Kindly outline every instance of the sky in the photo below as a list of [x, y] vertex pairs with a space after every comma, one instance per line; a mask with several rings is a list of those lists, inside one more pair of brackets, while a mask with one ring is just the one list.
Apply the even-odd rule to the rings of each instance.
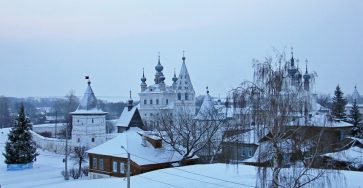
[[227, 92], [241, 83], [252, 78], [252, 59], [263, 59], [274, 54], [274, 49], [288, 53], [294, 48], [294, 56], [300, 60], [300, 67], [304, 67], [307, 58], [309, 70], [318, 72], [315, 89], [319, 93], [332, 93], [339, 83], [344, 93], [351, 93], [355, 85], [363, 95], [363, 0], [295, 0], [278, 0], [274, 1], [264, 0], [230, 0], [226, 1], [206, 0], [193, 1], [147, 0], [69, 0], [63, 1], [41, 0], [13, 0], [0, 2], [0, 95], [20, 97], [35, 97], [64, 96], [72, 90], [77, 95], [82, 95], [86, 86], [85, 75], [90, 75], [95, 96], [112, 96], [126, 101], [130, 89], [134, 98], [138, 98], [137, 94], [140, 90], [140, 79], [144, 67], [147, 84], [152, 84], [159, 51], [167, 84], [171, 85], [174, 68], [178, 75], [181, 65], [182, 50], [185, 50], [186, 64], [197, 95], [205, 95], [205, 86], [209, 87], [211, 95], [224, 97]]

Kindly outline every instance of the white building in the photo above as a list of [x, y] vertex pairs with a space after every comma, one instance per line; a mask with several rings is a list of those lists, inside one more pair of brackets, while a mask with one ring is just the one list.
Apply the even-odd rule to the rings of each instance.
[[186, 59], [183, 54], [182, 60], [182, 64], [180, 72], [177, 78], [175, 72], [171, 82], [173, 82], [171, 86], [166, 85], [165, 78], [163, 74], [163, 67], [160, 62], [160, 55], [158, 59], [158, 63], [155, 67], [156, 73], [155, 72], [154, 84], [148, 86], [146, 83], [146, 79], [144, 73], [141, 79], [141, 91], [139, 94], [140, 100], [140, 104], [139, 111], [142, 118], [147, 128], [153, 128], [153, 119], [161, 113], [165, 113], [176, 114], [182, 110], [190, 113], [195, 114], [195, 92], [193, 88], [190, 76], [187, 69], [185, 61]]
[[84, 146], [91, 148], [103, 143], [106, 142], [106, 116], [107, 112], [103, 112], [99, 107], [97, 103], [97, 100], [90, 85], [91, 83], [88, 79], [88, 84], [86, 90], [82, 99], [76, 111], [71, 112], [73, 125], [72, 132], [72, 145], [75, 146], [79, 145]]

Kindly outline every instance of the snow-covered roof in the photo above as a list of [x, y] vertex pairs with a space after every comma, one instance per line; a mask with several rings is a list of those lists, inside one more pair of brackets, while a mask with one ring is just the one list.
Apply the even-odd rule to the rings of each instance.
[[[55, 127], [56, 124], [54, 123], [51, 123], [47, 124], [41, 124], [33, 125], [33, 127], [44, 128]], [[57, 126], [64, 126], [67, 124], [63, 123], [57, 123]]]
[[362, 165], [363, 163], [363, 148], [361, 148], [356, 146], [348, 149], [337, 152], [323, 154], [323, 156], [325, 156], [333, 159], [337, 161], [349, 162], [355, 165]]
[[121, 113], [120, 117], [117, 122], [116, 125], [116, 126], [121, 127], [128, 127], [131, 120], [133, 116], [134, 115], [137, 108], [137, 106], [134, 106], [129, 112], [128, 107], [126, 107], [124, 108], [122, 113]]
[[103, 112], [99, 107], [97, 103], [97, 99], [90, 85], [90, 82], [89, 82], [86, 89], [84, 94], [76, 111], [75, 111], [70, 114], [107, 114], [107, 112]]
[[355, 85], [354, 90], [352, 94], [352, 99], [358, 101], [360, 99], [360, 95], [358, 91], [356, 86]]
[[[265, 141], [261, 142], [256, 151], [253, 157], [245, 160], [242, 162], [251, 163], [263, 163], [269, 161], [273, 158], [273, 156], [275, 153], [274, 148], [271, 141]], [[284, 153], [292, 153], [297, 146], [295, 141], [291, 139], [280, 139], [277, 144], [279, 149]], [[308, 142], [303, 144], [299, 145], [299, 149], [302, 151], [307, 151], [311, 149], [312, 145]]]
[[116, 137], [106, 142], [87, 151], [87, 153], [97, 154], [110, 156], [123, 158], [127, 158], [127, 153], [120, 147], [123, 146], [131, 155], [131, 160], [140, 165], [144, 165], [162, 163], [176, 162], [181, 160], [182, 156], [168, 145], [164, 143], [161, 148], [154, 148], [151, 144], [147, 142], [143, 142], [143, 138], [139, 135], [144, 131], [139, 128], [135, 127], [131, 127], [130, 129], [122, 133], [118, 133]]
[[315, 113], [310, 119], [309, 117], [306, 124], [305, 122], [305, 118], [303, 117], [297, 119], [289, 124], [291, 126], [307, 126], [324, 127], [337, 128], [348, 127], [352, 127], [353, 125], [347, 122], [346, 122], [339, 120], [334, 120], [336, 119], [329, 120], [329, 118], [327, 114], [323, 113]]
[[363, 138], [351, 137], [347, 137], [358, 142], [361, 144], [363, 144]]
[[209, 92], [208, 91], [204, 98], [202, 104], [198, 113], [196, 117], [196, 119], [201, 119], [199, 120], [208, 119], [208, 116], [212, 115], [210, 114], [216, 112], [217, 112], [214, 106], [214, 102], [209, 94]]
[[237, 142], [243, 144], [256, 144], [257, 146], [259, 139], [260, 139], [255, 130], [249, 130], [249, 131], [226, 138], [225, 142]]
[[152, 85], [147, 86], [147, 89], [139, 93], [142, 93], [140, 94], [145, 93], [175, 93], [175, 92], [172, 86], [165, 85], [165, 90], [163, 86], [163, 90], [160, 85], [161, 84], [154, 84]]

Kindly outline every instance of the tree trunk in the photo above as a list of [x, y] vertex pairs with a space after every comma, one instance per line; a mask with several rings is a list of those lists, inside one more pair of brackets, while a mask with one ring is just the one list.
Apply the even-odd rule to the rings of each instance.
[[80, 160], [79, 163], [79, 168], [78, 172], [79, 176], [81, 176], [81, 172], [82, 160]]

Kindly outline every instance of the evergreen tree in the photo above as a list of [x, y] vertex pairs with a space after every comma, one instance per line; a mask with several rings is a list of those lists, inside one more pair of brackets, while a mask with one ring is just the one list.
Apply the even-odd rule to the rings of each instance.
[[343, 93], [338, 85], [336, 88], [335, 92], [335, 96], [333, 97], [332, 110], [331, 115], [339, 119], [345, 119], [346, 117], [345, 111], [345, 107], [347, 103], [346, 99], [343, 97], [344, 93]]
[[362, 128], [360, 124], [362, 120], [362, 115], [359, 110], [359, 108], [356, 102], [356, 100], [354, 100], [352, 108], [350, 111], [350, 120], [351, 122], [354, 126], [352, 131], [354, 136], [361, 136], [363, 132]]
[[18, 116], [16, 120], [16, 125], [12, 129], [8, 135], [8, 141], [6, 142], [5, 151], [4, 155], [6, 164], [23, 164], [33, 162], [35, 158], [38, 154], [36, 152], [36, 147], [35, 143], [32, 139], [32, 134], [31, 136], [29, 122], [25, 114], [23, 104], [20, 107]]

